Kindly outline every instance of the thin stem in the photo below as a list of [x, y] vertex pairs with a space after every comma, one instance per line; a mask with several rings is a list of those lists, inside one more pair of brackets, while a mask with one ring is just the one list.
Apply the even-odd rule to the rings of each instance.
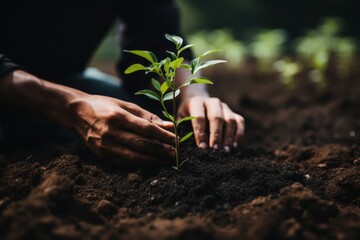
[[174, 122], [173, 120], [174, 125], [175, 141], [176, 160], [176, 169], [179, 170], [180, 170], [180, 166], [179, 149], [179, 142], [178, 129], [176, 124], [177, 114], [175, 94], [176, 90], [175, 83], [175, 78], [174, 76], [173, 82], [173, 86], [172, 90], [173, 94], [173, 112]]

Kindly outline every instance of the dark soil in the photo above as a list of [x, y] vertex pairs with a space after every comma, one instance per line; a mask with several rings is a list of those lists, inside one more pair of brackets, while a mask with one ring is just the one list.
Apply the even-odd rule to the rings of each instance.
[[221, 98], [246, 118], [246, 135], [239, 149], [231, 153], [220, 151], [196, 149], [192, 139], [183, 146], [182, 157], [188, 161], [180, 173], [167, 166], [153, 168], [119, 169], [105, 163], [91, 155], [81, 143], [75, 142], [59, 143], [50, 138], [45, 142], [7, 146], [0, 150], [0, 239], [252, 239], [360, 239], [360, 79], [356, 71], [343, 81], [330, 72], [328, 86], [321, 91], [303, 75], [298, 76], [298, 86], [292, 91], [285, 88], [274, 74], [257, 74], [254, 62], [250, 61], [239, 69], [233, 70], [218, 67], [204, 73], [216, 82], [210, 90], [213, 95]]

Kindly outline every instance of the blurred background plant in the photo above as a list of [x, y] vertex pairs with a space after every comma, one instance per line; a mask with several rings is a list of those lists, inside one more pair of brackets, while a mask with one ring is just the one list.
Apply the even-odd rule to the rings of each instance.
[[239, 40], [235, 39], [233, 34], [231, 30], [225, 28], [223, 29], [218, 29], [210, 31], [205, 30], [192, 34], [188, 36], [188, 41], [195, 46], [193, 49], [195, 55], [199, 55], [204, 52], [208, 51], [210, 49], [221, 49], [221, 51], [213, 53], [212, 57], [224, 59], [228, 61], [227, 67], [232, 68], [239, 68], [246, 58], [247, 52], [245, 45]]
[[259, 72], [264, 74], [272, 72], [272, 66], [275, 61], [281, 56], [283, 52], [283, 48], [286, 40], [286, 35], [284, 30], [280, 29], [275, 29], [273, 30], [265, 30], [255, 35], [254, 39], [248, 46], [249, 51], [249, 55], [255, 59], [258, 64], [257, 66]]
[[326, 74], [332, 58], [339, 77], [345, 80], [350, 71], [356, 56], [356, 48], [355, 39], [348, 37], [344, 37], [341, 35], [344, 24], [340, 18], [332, 17], [334, 18], [327, 17], [323, 19], [318, 27], [308, 30], [305, 35], [294, 40], [295, 52], [298, 58], [309, 70], [308, 75], [311, 81], [318, 85], [319, 88], [323, 88], [327, 85]]
[[[182, 29], [189, 42], [194, 45], [195, 55], [202, 52], [206, 49], [223, 49], [215, 57], [228, 60], [226, 67], [236, 71], [240, 69], [249, 58], [254, 59], [258, 67], [258, 72], [267, 74], [273, 72], [278, 73], [282, 83], [288, 86], [295, 86], [297, 71], [306, 71], [309, 79], [315, 83], [320, 89], [327, 85], [327, 76], [330, 64], [333, 64], [331, 68], [340, 79], [347, 79], [357, 56], [360, 36], [360, 29], [357, 24], [360, 20], [358, 12], [360, 8], [360, 0], [295, 0], [291, 1], [285, 0], [224, 0], [220, 2], [215, 0], [176, 0], [181, 10]], [[89, 65], [97, 67], [110, 74], [115, 74], [114, 63], [121, 51], [117, 47], [117, 38], [115, 28], [109, 30], [108, 35], [98, 49]]]
[[284, 57], [274, 62], [273, 66], [275, 70], [279, 73], [280, 77], [279, 78], [282, 83], [286, 86], [289, 91], [293, 91], [296, 85], [296, 80], [295, 78], [297, 74], [299, 74], [302, 69], [302, 67], [301, 63], [295, 60], [293, 60], [288, 57]]

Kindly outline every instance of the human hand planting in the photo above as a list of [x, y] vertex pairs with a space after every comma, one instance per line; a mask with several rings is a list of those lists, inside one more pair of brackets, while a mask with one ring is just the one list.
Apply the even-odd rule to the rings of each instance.
[[86, 145], [96, 154], [118, 165], [151, 165], [169, 162], [175, 155], [174, 143], [175, 135], [166, 129], [172, 128], [173, 124], [170, 122], [163, 121], [157, 116], [145, 110], [134, 104], [109, 97], [93, 95], [88, 95], [71, 104], [71, 108], [76, 112], [76, 128]]
[[10, 107], [23, 110], [30, 114], [49, 119], [61, 126], [66, 127], [78, 133], [90, 150], [106, 161], [111, 161], [118, 165], [149, 165], [165, 163], [174, 158], [174, 140], [175, 136], [169, 129], [173, 128], [172, 122], [164, 122], [157, 116], [145, 110], [134, 104], [109, 97], [97, 95], [91, 95], [73, 88], [51, 82], [37, 77], [21, 70], [15, 70], [5, 75], [0, 82], [0, 101], [8, 103]]
[[[231, 148], [236, 147], [244, 131], [244, 119], [239, 115], [232, 112], [227, 105], [216, 98], [210, 98], [205, 88], [196, 85], [214, 84], [211, 80], [200, 76], [200, 70], [207, 68], [227, 61], [219, 60], [201, 61], [205, 56], [219, 50], [210, 50], [193, 59], [189, 62], [181, 57], [181, 53], [194, 45], [187, 45], [183, 46], [183, 39], [175, 35], [165, 34], [165, 38], [175, 44], [175, 52], [167, 51], [170, 56], [160, 61], [153, 52], [145, 50], [125, 50], [125, 52], [140, 56], [148, 61], [148, 65], [137, 63], [130, 66], [125, 70], [125, 74], [130, 74], [137, 71], [144, 71], [146, 74], [153, 73], [161, 79], [150, 78], [154, 90], [146, 89], [137, 92], [136, 94], [142, 94], [160, 103], [162, 107], [164, 116], [173, 123], [175, 136], [175, 155], [176, 163], [174, 169], [179, 170], [186, 161], [180, 158], [180, 143], [186, 140], [195, 133], [195, 138], [199, 147], [205, 148], [209, 146], [218, 149], [223, 146], [226, 151], [230, 151]], [[194, 131], [181, 136], [178, 128], [184, 121], [192, 121]], [[171, 101], [172, 105], [172, 113], [168, 108], [164, 102]], [[176, 99], [180, 95], [181, 103], [179, 108]], [[207, 121], [209, 121], [209, 129], [207, 129]], [[210, 134], [206, 133], [210, 130]]]
[[208, 96], [193, 96], [195, 97], [190, 97], [183, 101], [179, 107], [178, 114], [181, 118], [189, 115], [197, 117], [191, 120], [194, 131], [194, 134], [197, 146], [201, 148], [205, 148], [210, 147], [216, 149], [222, 148], [228, 152], [237, 147], [239, 142], [244, 134], [245, 125], [244, 118], [240, 115], [233, 112], [226, 103], [217, 98], [212, 98]]

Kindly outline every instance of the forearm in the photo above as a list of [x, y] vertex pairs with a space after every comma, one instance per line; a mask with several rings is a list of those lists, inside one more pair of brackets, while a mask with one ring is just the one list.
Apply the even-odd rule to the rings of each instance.
[[66, 127], [72, 127], [72, 124], [74, 117], [69, 108], [71, 102], [86, 94], [78, 90], [44, 80], [38, 78], [21, 70], [17, 70], [6, 74], [0, 82], [0, 103], [7, 107], [20, 111], [25, 111], [29, 114], [33, 114], [50, 119], [59, 124]]

